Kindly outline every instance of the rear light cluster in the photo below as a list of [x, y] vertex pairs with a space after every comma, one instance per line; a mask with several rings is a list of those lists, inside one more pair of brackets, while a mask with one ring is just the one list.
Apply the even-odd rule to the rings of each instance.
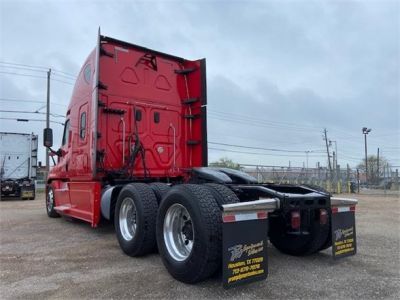
[[[301, 212], [296, 210], [291, 212], [291, 218], [290, 220], [291, 224], [291, 228], [294, 230], [299, 230], [301, 225]], [[328, 211], [325, 209], [320, 209], [319, 212], [319, 221], [321, 225], [324, 225], [328, 223]]]
[[300, 211], [292, 211], [291, 214], [291, 225], [292, 229], [297, 230], [299, 230], [300, 229], [301, 221]]
[[321, 225], [324, 225], [328, 223], [328, 213], [326, 209], [320, 209], [319, 220]]

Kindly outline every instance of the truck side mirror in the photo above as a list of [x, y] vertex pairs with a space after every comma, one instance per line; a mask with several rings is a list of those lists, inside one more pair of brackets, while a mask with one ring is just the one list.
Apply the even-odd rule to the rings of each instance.
[[45, 128], [43, 132], [43, 142], [44, 146], [48, 148], [53, 146], [53, 133], [51, 128]]

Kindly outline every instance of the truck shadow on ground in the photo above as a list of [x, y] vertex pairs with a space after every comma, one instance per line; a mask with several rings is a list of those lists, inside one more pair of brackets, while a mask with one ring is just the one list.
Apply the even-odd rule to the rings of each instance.
[[79, 228], [88, 232], [88, 234], [102, 234], [106, 235], [115, 234], [115, 230], [113, 222], [102, 220], [98, 226], [94, 228], [87, 222], [82, 220], [67, 216], [61, 216], [60, 221], [61, 221], [72, 226], [74, 226], [79, 227]]

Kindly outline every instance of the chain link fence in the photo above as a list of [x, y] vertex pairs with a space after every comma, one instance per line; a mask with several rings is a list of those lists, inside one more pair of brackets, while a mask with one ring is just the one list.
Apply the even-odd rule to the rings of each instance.
[[269, 182], [281, 184], [301, 184], [313, 186], [321, 188], [329, 192], [338, 194], [343, 193], [356, 193], [360, 191], [360, 188], [367, 187], [388, 190], [399, 190], [399, 177], [398, 170], [391, 170], [373, 182], [368, 184], [364, 173], [356, 169], [347, 168], [343, 169], [338, 168], [331, 171], [327, 168], [323, 167], [317, 168], [310, 168], [275, 166], [249, 165], [240, 165], [241, 170], [256, 178], [260, 183], [265, 182]]

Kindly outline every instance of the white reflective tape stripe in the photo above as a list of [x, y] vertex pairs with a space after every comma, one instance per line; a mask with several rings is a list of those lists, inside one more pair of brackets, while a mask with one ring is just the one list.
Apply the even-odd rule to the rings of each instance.
[[338, 211], [339, 213], [342, 212], [346, 212], [350, 211], [350, 207], [348, 206], [344, 206], [342, 207], [338, 207]]
[[239, 214], [235, 214], [235, 217], [236, 221], [242, 221], [258, 219], [257, 213], [241, 213]]

